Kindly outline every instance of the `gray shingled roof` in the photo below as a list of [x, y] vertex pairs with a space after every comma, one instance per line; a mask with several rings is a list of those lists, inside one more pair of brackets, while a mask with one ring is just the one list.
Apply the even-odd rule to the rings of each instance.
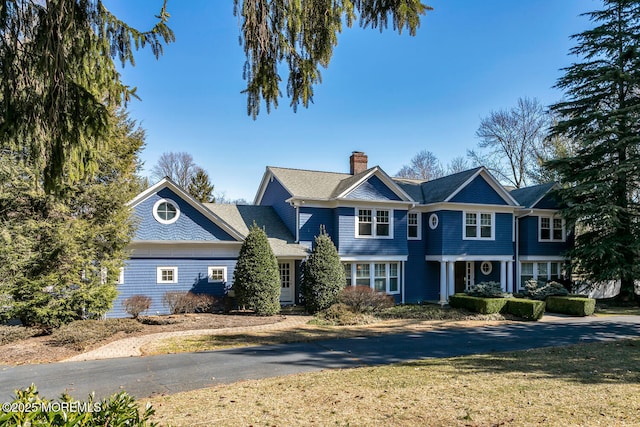
[[256, 224], [264, 229], [268, 237], [272, 250], [277, 257], [304, 257], [308, 255], [307, 249], [303, 246], [295, 243], [294, 236], [290, 233], [273, 208], [269, 206], [239, 205], [227, 204], [215, 204], [205, 203], [204, 205], [212, 212], [226, 222], [238, 232], [244, 236], [248, 235], [250, 226], [255, 222]]
[[332, 198], [334, 193], [343, 180], [354, 178], [349, 174], [284, 168], [268, 166], [268, 168], [287, 189], [294, 197], [317, 199], [328, 199]]
[[399, 178], [394, 178], [395, 182], [418, 203], [425, 204], [436, 203], [444, 201], [463, 184], [481, 169], [481, 167], [476, 168], [428, 181], [411, 180]]
[[531, 208], [541, 199], [554, 187], [555, 183], [548, 183], [544, 184], [517, 189], [510, 191], [511, 196], [521, 205], [526, 207]]

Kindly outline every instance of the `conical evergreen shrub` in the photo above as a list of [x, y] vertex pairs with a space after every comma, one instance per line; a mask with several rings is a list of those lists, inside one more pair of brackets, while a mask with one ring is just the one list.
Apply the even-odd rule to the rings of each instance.
[[315, 239], [314, 249], [312, 253], [304, 264], [301, 288], [307, 311], [313, 313], [325, 309], [338, 302], [338, 296], [340, 292], [344, 287], [346, 282], [344, 268], [341, 263], [336, 247], [329, 236], [324, 229], [320, 229], [320, 234]]
[[281, 288], [278, 264], [277, 260], [270, 247], [266, 233], [254, 223], [241, 248], [234, 275], [234, 288], [238, 304], [254, 310], [259, 315], [273, 315], [280, 312], [280, 304], [279, 300]]

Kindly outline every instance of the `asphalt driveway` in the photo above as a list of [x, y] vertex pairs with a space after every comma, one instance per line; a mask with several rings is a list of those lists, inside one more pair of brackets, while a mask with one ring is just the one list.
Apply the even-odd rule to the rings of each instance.
[[640, 316], [612, 317], [570, 318], [544, 322], [519, 323], [499, 326], [434, 330], [419, 332], [269, 346], [248, 347], [216, 351], [115, 359], [7, 367], [0, 367], [0, 402], [10, 401], [16, 388], [24, 388], [35, 382], [41, 394], [49, 398], [56, 398], [65, 391], [81, 401], [93, 390], [99, 398], [124, 390], [140, 398], [162, 393], [172, 393], [200, 388], [247, 379], [255, 379], [329, 369], [388, 364], [426, 358], [437, 358], [567, 345], [584, 342], [605, 341], [636, 337], [640, 337]]

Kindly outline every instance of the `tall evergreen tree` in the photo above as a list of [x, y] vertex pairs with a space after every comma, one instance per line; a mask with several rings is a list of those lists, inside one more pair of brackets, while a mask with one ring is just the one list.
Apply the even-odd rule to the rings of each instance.
[[638, 203], [640, 192], [640, 2], [629, 0], [605, 0], [602, 10], [591, 12], [587, 14], [596, 27], [573, 36], [577, 43], [570, 53], [580, 56], [583, 61], [569, 66], [556, 85], [566, 92], [566, 100], [552, 106], [561, 119], [553, 128], [553, 134], [574, 139], [578, 145], [573, 155], [550, 162], [549, 166], [558, 173], [566, 185], [558, 194], [564, 203], [563, 215], [570, 227], [576, 226], [579, 231], [572, 255], [580, 272], [587, 274], [594, 281], [621, 279], [621, 297], [630, 298], [634, 297], [634, 280], [640, 272], [640, 212]]
[[265, 231], [254, 223], [251, 228], [241, 248], [234, 274], [234, 288], [238, 304], [254, 310], [258, 315], [275, 315], [281, 310], [279, 301], [281, 289], [278, 262], [270, 247]]
[[307, 311], [313, 313], [327, 308], [338, 301], [338, 296], [340, 292], [344, 287], [346, 282], [345, 272], [340, 260], [337, 250], [333, 242], [324, 229], [321, 229], [320, 235], [316, 236], [313, 251], [304, 264], [303, 275], [301, 287]]
[[44, 193], [41, 185], [32, 185], [40, 179], [28, 162], [18, 154], [5, 150], [0, 153], [0, 299], [9, 302], [9, 315], [20, 318], [25, 324], [54, 327], [79, 318], [100, 316], [110, 308], [116, 296], [116, 283], [134, 227], [126, 204], [139, 191], [139, 181], [136, 175], [140, 168], [138, 155], [144, 144], [144, 132], [121, 111], [110, 119], [118, 124], [111, 132], [105, 149], [97, 153], [97, 173], [92, 177], [76, 184], [65, 198]]
[[198, 168], [194, 176], [192, 176], [187, 190], [191, 196], [203, 203], [215, 203], [215, 198], [213, 194], [214, 187], [211, 183], [207, 173], [203, 168]]
[[97, 172], [99, 155], [104, 149], [113, 127], [110, 109], [119, 107], [135, 95], [135, 89], [126, 86], [121, 80], [113, 59], [134, 65], [133, 50], [149, 45], [157, 58], [162, 52], [163, 44], [174, 41], [174, 36], [166, 23], [169, 16], [163, 6], [158, 17], [158, 22], [150, 31], [142, 32], [131, 27], [110, 13], [100, 0], [1, 0], [0, 5], [0, 148], [27, 155], [34, 174], [44, 177], [40, 181], [47, 191], [58, 193], [66, 191], [68, 187]]

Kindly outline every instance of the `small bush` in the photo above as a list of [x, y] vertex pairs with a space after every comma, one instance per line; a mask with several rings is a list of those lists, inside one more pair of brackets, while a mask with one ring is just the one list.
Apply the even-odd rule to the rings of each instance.
[[142, 295], [134, 295], [130, 297], [125, 299], [122, 303], [126, 312], [131, 315], [134, 319], [138, 319], [139, 315], [150, 308], [152, 301], [150, 297]]
[[374, 319], [369, 315], [362, 313], [356, 313], [348, 305], [341, 303], [336, 303], [326, 309], [316, 313], [316, 321], [311, 323], [326, 325], [347, 326], [371, 323]]
[[574, 297], [551, 296], [546, 299], [546, 308], [549, 312], [565, 314], [577, 316], [589, 316], [593, 314], [595, 310], [595, 299]]
[[343, 288], [339, 295], [339, 301], [349, 307], [356, 313], [366, 313], [377, 312], [395, 305], [395, 301], [393, 297], [380, 292], [378, 292], [367, 286], [348, 286]]
[[142, 325], [133, 319], [107, 319], [103, 320], [86, 320], [76, 321], [61, 327], [53, 332], [52, 337], [52, 343], [56, 345], [69, 346], [78, 350], [84, 350], [87, 346], [105, 339], [113, 335], [118, 332], [130, 333], [138, 331], [142, 329]]
[[0, 413], [0, 425], [8, 427], [35, 426], [57, 426], [64, 427], [87, 426], [115, 426], [150, 427], [158, 425], [150, 420], [155, 412], [149, 403], [142, 412], [133, 397], [124, 392], [113, 395], [109, 398], [96, 402], [93, 395], [89, 395], [87, 401], [83, 402], [76, 401], [67, 395], [63, 395], [59, 402], [53, 402], [40, 396], [34, 384], [23, 390], [17, 390], [14, 400], [8, 405], [27, 409], [19, 412], [6, 412]]
[[4, 326], [0, 326], [0, 345], [2, 345], [21, 340], [29, 338], [43, 333], [42, 329], [20, 326], [6, 326], [2, 325]]
[[463, 308], [473, 312], [484, 314], [492, 314], [499, 313], [504, 309], [508, 299], [506, 298], [491, 298], [477, 297], [464, 294], [454, 294], [449, 297], [449, 306], [456, 308]]
[[522, 299], [511, 298], [507, 300], [506, 311], [511, 314], [527, 320], [538, 320], [543, 317], [545, 310], [545, 302], [536, 300]]
[[476, 297], [493, 298], [501, 298], [507, 295], [503, 291], [500, 283], [492, 281], [488, 282], [483, 282], [470, 286], [465, 292], [465, 294]]
[[216, 298], [207, 294], [198, 294], [191, 292], [181, 292], [171, 291], [165, 293], [163, 297], [163, 303], [169, 310], [171, 314], [206, 312], [210, 312], [216, 304], [217, 302]]
[[545, 300], [549, 296], [564, 296], [568, 294], [567, 289], [561, 284], [554, 281], [549, 282], [541, 281], [535, 279], [531, 279], [525, 282], [525, 287], [523, 294], [528, 297], [537, 300]]

